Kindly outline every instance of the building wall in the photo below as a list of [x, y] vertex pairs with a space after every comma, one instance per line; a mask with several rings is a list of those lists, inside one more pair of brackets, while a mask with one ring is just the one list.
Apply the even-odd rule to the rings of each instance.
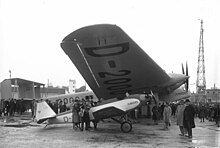
[[[8, 98], [22, 99], [20, 98], [26, 99], [41, 98], [40, 87], [40, 85], [35, 85], [35, 87], [32, 86], [34, 86], [32, 82], [30, 80], [28, 84], [27, 83], [23, 83], [12, 85], [12, 83], [10, 79], [6, 79], [0, 83], [1, 84], [0, 91], [0, 99], [10, 99]], [[34, 91], [33, 89], [34, 87]]]
[[212, 102], [220, 102], [220, 89], [207, 89], [206, 91], [207, 99]]
[[1, 98], [3, 99], [7, 99], [12, 98], [12, 95], [11, 82], [10, 80], [4, 80], [3, 82], [2, 80], [1, 87]]
[[50, 87], [45, 88], [43, 89], [44, 88], [40, 88], [41, 97], [45, 97], [54, 96], [58, 95], [65, 94], [66, 91], [65, 88]]

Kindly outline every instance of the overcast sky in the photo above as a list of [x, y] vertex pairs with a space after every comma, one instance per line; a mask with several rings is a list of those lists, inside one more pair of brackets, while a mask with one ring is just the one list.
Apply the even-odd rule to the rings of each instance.
[[215, 82], [217, 87], [220, 87], [220, 44], [219, 40], [220, 36], [220, 0], [121, 0], [41, 0], [0, 0], [0, 81], [9, 78], [9, 70], [11, 70], [12, 78], [21, 78], [47, 84], [48, 79], [55, 86], [67, 86], [70, 79], [77, 79], [77, 87], [84, 85], [85, 81], [60, 46], [62, 39], [75, 30], [85, 26], [104, 23], [117, 25], [121, 28], [150, 56], [167, 72], [182, 73], [181, 68], [181, 63], [188, 61], [190, 80], [190, 89], [195, 91], [196, 83], [198, 59], [200, 24], [199, 18], [204, 20], [204, 39], [206, 84], [207, 88], [212, 88]]

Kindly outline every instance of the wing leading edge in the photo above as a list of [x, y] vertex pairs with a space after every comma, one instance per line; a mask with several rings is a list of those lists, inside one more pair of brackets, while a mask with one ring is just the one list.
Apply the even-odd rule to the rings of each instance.
[[115, 25], [110, 25], [104, 24], [102, 25], [97, 25], [85, 27], [77, 30], [73, 32], [63, 39], [61, 46], [64, 51], [75, 65], [90, 87], [99, 98], [107, 99], [114, 98], [123, 98], [126, 92], [131, 93], [143, 92], [153, 88], [154, 87], [158, 87], [162, 84], [166, 83], [170, 78], [141, 48], [121, 29]]

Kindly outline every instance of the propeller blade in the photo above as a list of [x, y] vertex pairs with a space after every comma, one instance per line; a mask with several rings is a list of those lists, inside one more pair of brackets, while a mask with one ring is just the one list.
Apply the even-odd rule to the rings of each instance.
[[[186, 86], [186, 90], [188, 93], [189, 85], [189, 78], [187, 78], [185, 88]], [[188, 74], [188, 65], [186, 61], [186, 76], [190, 76]]]
[[186, 76], [188, 76], [188, 65], [186, 61]]
[[185, 74], [184, 69], [183, 63], [182, 65], [182, 74]]

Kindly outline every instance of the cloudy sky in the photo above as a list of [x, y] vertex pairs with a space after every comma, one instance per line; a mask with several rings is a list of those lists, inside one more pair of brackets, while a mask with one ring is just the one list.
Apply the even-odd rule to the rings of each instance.
[[200, 23], [199, 19], [203, 19], [204, 23], [204, 40], [206, 80], [207, 88], [212, 88], [215, 82], [217, 87], [220, 87], [220, 46], [219, 42], [220, 30], [220, 0], [121, 0], [42, 0], [0, 0], [0, 81], [9, 78], [9, 70], [11, 70], [12, 78], [21, 78], [47, 84], [48, 80], [55, 86], [67, 86], [69, 79], [77, 79], [77, 88], [86, 83], [70, 60], [60, 47], [60, 44], [63, 38], [73, 31], [85, 26], [104, 23], [117, 25], [121, 28], [150, 56], [167, 72], [181, 73], [181, 63], [188, 62], [190, 79], [190, 89], [195, 91], [196, 84], [198, 57], [199, 43]]

